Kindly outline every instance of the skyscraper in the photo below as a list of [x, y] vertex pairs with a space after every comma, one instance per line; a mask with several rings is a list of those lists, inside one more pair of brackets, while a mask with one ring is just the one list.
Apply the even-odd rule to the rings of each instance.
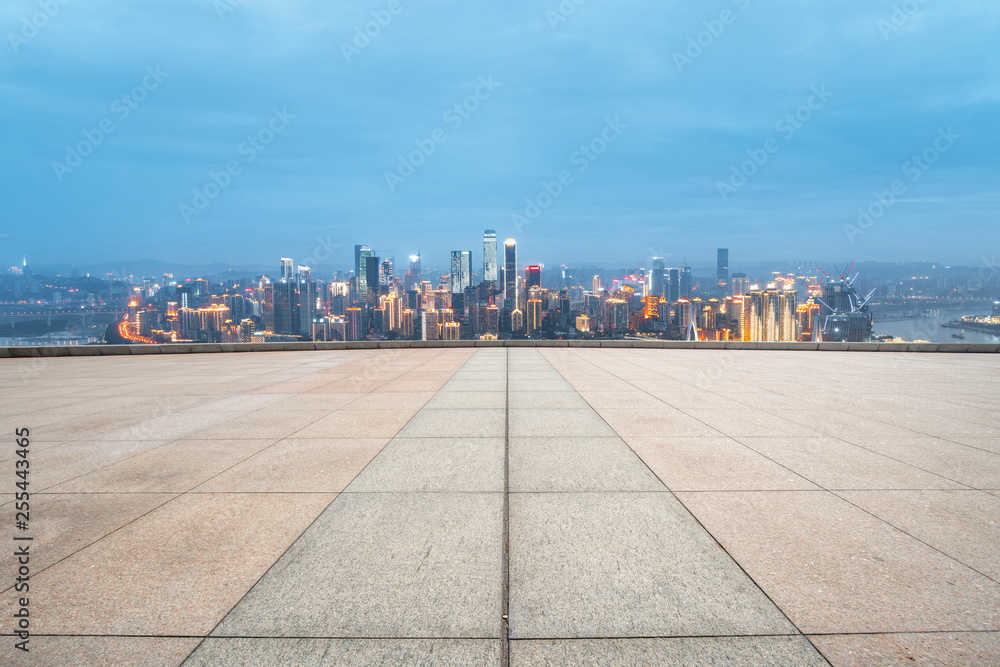
[[293, 260], [290, 258], [283, 258], [279, 261], [281, 262], [280, 271], [280, 280], [292, 280], [296, 277], [293, 272]]
[[483, 280], [486, 282], [496, 284], [498, 280], [497, 261], [497, 238], [495, 230], [485, 230], [484, 237], [483, 272]]
[[458, 294], [464, 294], [464, 290], [472, 285], [471, 265], [472, 257], [471, 251], [451, 251], [451, 291], [453, 295]]
[[726, 248], [720, 248], [717, 252], [717, 278], [718, 286], [724, 290], [729, 285], [729, 250]]
[[516, 240], [512, 238], [508, 238], [505, 242], [504, 255], [504, 307], [508, 310], [513, 310], [517, 305], [517, 298], [518, 296], [517, 287], [519, 275], [517, 269], [517, 257]]
[[665, 296], [664, 285], [664, 271], [665, 269], [664, 258], [655, 256], [652, 260], [652, 267], [650, 277], [650, 296], [659, 297]]
[[688, 266], [683, 266], [680, 270], [679, 280], [680, 278], [679, 289], [680, 291], [679, 298], [686, 299], [690, 299], [692, 292], [692, 281], [691, 268]]
[[541, 266], [537, 265], [534, 265], [525, 267], [525, 289], [529, 289], [533, 287], [540, 287], [541, 283]]
[[672, 268], [668, 270], [668, 274], [667, 292], [666, 297], [670, 303], [675, 303], [681, 298], [680, 291], [680, 270]]
[[[361, 246], [355, 246], [355, 274], [358, 293], [358, 299], [363, 300], [367, 299], [368, 287], [367, 258], [372, 257], [374, 252], [367, 246]], [[375, 284], [377, 285], [377, 272]]]

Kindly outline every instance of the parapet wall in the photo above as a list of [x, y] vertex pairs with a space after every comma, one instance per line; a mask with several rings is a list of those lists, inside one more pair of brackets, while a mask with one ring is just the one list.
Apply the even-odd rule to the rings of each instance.
[[477, 341], [391, 341], [248, 343], [220, 344], [110, 345], [0, 347], [0, 358], [87, 356], [155, 354], [218, 353], [287, 351], [400, 349], [404, 348], [531, 347], [615, 348], [658, 349], [733, 350], [772, 350], [865, 352], [1000, 353], [1000, 344], [932, 343], [814, 343], [712, 342], [606, 340], [539, 340]]

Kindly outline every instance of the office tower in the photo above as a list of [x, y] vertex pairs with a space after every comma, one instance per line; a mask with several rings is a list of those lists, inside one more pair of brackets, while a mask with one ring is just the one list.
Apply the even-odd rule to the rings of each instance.
[[480, 322], [479, 329], [481, 338], [496, 340], [499, 334], [499, 308], [495, 305], [483, 305], [479, 307], [479, 314]]
[[374, 256], [372, 251], [367, 245], [355, 245], [355, 278], [358, 294], [357, 298], [363, 301], [367, 298], [368, 290], [368, 281], [367, 258]]
[[518, 284], [517, 257], [516, 242], [514, 238], [509, 238], [505, 241], [504, 254], [504, 308], [508, 310], [513, 310], [517, 305], [518, 290], [517, 289]]
[[717, 252], [717, 285], [724, 290], [729, 285], [729, 250], [726, 248], [720, 248]]
[[294, 335], [298, 333], [300, 328], [298, 293], [295, 280], [284, 279], [274, 284], [274, 299], [273, 303], [274, 317], [274, 326], [273, 333], [284, 335]]
[[592, 294], [596, 295], [599, 293], [601, 286], [601, 281], [599, 275], [594, 275], [592, 283]]
[[472, 286], [472, 278], [471, 267], [472, 255], [471, 251], [451, 251], [451, 269], [450, 278], [452, 295], [458, 294], [463, 296], [466, 288]]
[[570, 323], [571, 311], [571, 305], [568, 289], [562, 289], [559, 293], [559, 301], [560, 325], [568, 328]]
[[404, 291], [408, 292], [415, 289], [421, 283], [421, 256], [418, 254], [410, 256], [410, 263], [409, 268], [404, 277]]
[[312, 326], [317, 314], [316, 307], [318, 298], [316, 281], [311, 280], [311, 269], [305, 265], [298, 267], [297, 305], [299, 320], [297, 333], [301, 335], [311, 335]]
[[379, 286], [388, 286], [393, 284], [393, 262], [392, 258], [384, 260], [381, 264], [379, 282]]
[[657, 297], [661, 297], [665, 296], [664, 285], [664, 277], [665, 265], [663, 257], [654, 257], [652, 260], [652, 267], [650, 277], [650, 296]]
[[485, 230], [484, 237], [483, 276], [484, 282], [490, 283], [495, 286], [498, 280], [497, 261], [497, 238], [495, 230]]
[[732, 296], [747, 296], [749, 289], [749, 281], [747, 275], [744, 273], [737, 273], [732, 275]]
[[541, 266], [537, 265], [533, 265], [525, 267], [525, 289], [530, 289], [533, 287], [541, 287]]
[[280, 260], [280, 280], [289, 280], [294, 279], [293, 264], [293, 259], [282, 257]]
[[380, 284], [379, 279], [381, 259], [373, 254], [371, 254], [363, 258], [363, 273], [365, 276], [365, 289], [363, 292], [359, 287], [359, 299], [367, 303], [372, 304], [376, 303], [380, 292]]
[[668, 270], [668, 276], [666, 297], [668, 302], [675, 303], [681, 298], [680, 289], [680, 270], [672, 268]]
[[679, 297], [682, 299], [690, 299], [692, 294], [692, 281], [691, 268], [688, 266], [684, 266], [680, 268], [679, 282]]
[[261, 279], [262, 305], [264, 320], [264, 331], [273, 333], [275, 321], [274, 308], [274, 285], [266, 277]]

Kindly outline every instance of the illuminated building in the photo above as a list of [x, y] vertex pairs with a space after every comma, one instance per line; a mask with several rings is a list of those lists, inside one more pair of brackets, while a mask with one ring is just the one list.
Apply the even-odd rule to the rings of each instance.
[[798, 340], [798, 331], [796, 313], [796, 294], [794, 290], [780, 288], [774, 283], [769, 283], [766, 290], [751, 288], [749, 296], [750, 309], [749, 318], [750, 336], [748, 340], [744, 333], [744, 340], [767, 342], [793, 342]]
[[585, 315], [579, 315], [576, 319], [576, 331], [583, 333], [587, 333], [591, 332], [592, 320], [589, 316]]
[[733, 274], [731, 283], [732, 285], [732, 296], [747, 296], [749, 289], [749, 281], [747, 275], [743, 273]]
[[651, 296], [647, 296], [642, 299], [643, 306], [642, 315], [644, 318], [651, 319], [656, 319], [659, 315], [660, 298], [652, 295]]
[[692, 282], [691, 268], [687, 266], [682, 266], [679, 272], [679, 298], [684, 299], [690, 299], [693, 287]]
[[280, 259], [280, 280], [290, 280], [294, 279], [293, 266], [293, 260], [290, 258], [283, 258]]
[[495, 287], [498, 281], [497, 260], [497, 236], [495, 230], [485, 230], [484, 235], [483, 276], [484, 281], [491, 284]]
[[516, 309], [511, 312], [511, 326], [512, 332], [516, 333], [521, 332], [524, 328], [524, 313], [520, 309]]
[[628, 304], [624, 299], [610, 298], [605, 302], [606, 314], [606, 330], [624, 333], [629, 329], [629, 309]]
[[493, 341], [499, 336], [499, 308], [495, 305], [485, 305], [479, 307], [479, 313], [480, 323], [479, 330], [482, 336], [492, 336]]
[[254, 331], [254, 323], [252, 319], [245, 319], [240, 322], [239, 329], [239, 340], [243, 343], [248, 343], [252, 342]]
[[815, 331], [815, 328], [819, 323], [821, 307], [818, 303], [809, 302], [798, 305], [796, 309], [797, 324], [802, 338], [808, 339], [812, 339]]
[[533, 265], [525, 267], [525, 289], [530, 289], [533, 287], [541, 287], [541, 267], [537, 265]]
[[438, 315], [437, 311], [431, 310], [425, 310], [422, 314], [421, 340], [428, 341], [433, 341], [439, 339]]
[[596, 295], [600, 292], [601, 286], [601, 281], [599, 275], [594, 275], [592, 283], [592, 295]]
[[346, 340], [351, 341], [359, 341], [364, 339], [366, 332], [363, 327], [363, 310], [359, 307], [348, 307], [346, 310]]
[[504, 270], [504, 308], [508, 310], [512, 310], [517, 306], [518, 298], [518, 290], [517, 253], [516, 242], [514, 238], [509, 238], [505, 241], [504, 252], [505, 263]]
[[414, 336], [414, 323], [416, 315], [414, 310], [407, 308], [402, 311], [402, 314], [399, 331], [402, 338], [407, 339], [412, 339]]
[[529, 334], [534, 334], [541, 330], [541, 321], [542, 301], [539, 299], [532, 299], [527, 302], [527, 330]]
[[441, 340], [454, 341], [460, 340], [460, 328], [461, 326], [459, 322], [445, 322], [442, 326]]

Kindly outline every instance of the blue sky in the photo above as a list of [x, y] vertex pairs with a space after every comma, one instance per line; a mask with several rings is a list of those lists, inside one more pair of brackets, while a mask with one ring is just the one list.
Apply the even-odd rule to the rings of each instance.
[[[350, 266], [354, 243], [366, 243], [399, 261], [416, 250], [442, 259], [449, 249], [472, 249], [478, 259], [483, 228], [517, 238], [524, 261], [642, 266], [654, 254], [710, 265], [716, 247], [729, 246], [733, 264], [764, 259], [938, 261], [975, 265], [997, 252], [1000, 202], [1000, 6], [994, 1], [848, 0], [814, 3], [789, 0], [575, 1], [471, 3], [402, 0], [346, 3], [305, 0], [14, 0], [1, 11], [0, 78], [5, 214], [0, 225], [0, 259], [7, 267], [26, 253], [36, 264], [117, 262], [151, 258], [189, 263], [274, 264], [277, 257], [311, 258], [320, 271]], [[934, 163], [914, 168], [913, 158], [925, 153]], [[876, 215], [859, 220], [859, 206]], [[355, 38], [368, 25], [370, 41]]]

